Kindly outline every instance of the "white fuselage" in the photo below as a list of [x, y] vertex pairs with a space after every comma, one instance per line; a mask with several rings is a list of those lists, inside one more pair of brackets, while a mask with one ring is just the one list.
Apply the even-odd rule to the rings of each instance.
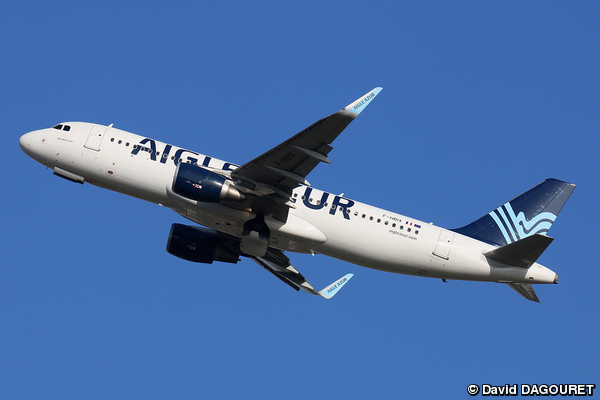
[[[557, 277], [554, 272], [536, 263], [529, 269], [506, 266], [491, 260], [482, 255], [494, 246], [427, 223], [300, 184], [293, 192], [292, 204], [286, 224], [266, 216], [265, 221], [271, 232], [269, 245], [280, 250], [304, 253], [318, 253], [370, 268], [397, 273], [445, 279], [527, 283], [553, 283]], [[237, 165], [111, 127], [79, 122], [61, 124], [69, 127], [69, 131], [52, 128], [35, 131], [22, 136], [20, 140], [21, 147], [26, 154], [59, 174], [65, 172], [95, 185], [167, 207], [197, 223], [237, 237], [241, 237], [244, 223], [256, 216], [252, 213], [233, 209], [218, 203], [203, 203], [185, 199], [170, 190], [178, 162], [196, 163], [207, 168], [223, 171], [233, 171]]]

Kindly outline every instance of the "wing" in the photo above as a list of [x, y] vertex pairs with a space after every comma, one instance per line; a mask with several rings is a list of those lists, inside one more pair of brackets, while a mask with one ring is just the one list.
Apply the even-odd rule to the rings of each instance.
[[262, 257], [251, 256], [254, 261], [273, 274], [278, 278], [299, 292], [301, 290], [307, 293], [317, 295], [329, 299], [333, 297], [349, 280], [354, 274], [348, 274], [328, 286], [320, 291], [316, 291], [313, 287], [291, 264], [289, 259], [282, 251], [271, 248], [269, 248], [266, 254]]
[[330, 163], [327, 156], [331, 149], [331, 144], [338, 136], [365, 108], [382, 89], [376, 88], [338, 112], [320, 120], [284, 142], [249, 162], [232, 171], [231, 176], [237, 187], [241, 188], [249, 197], [243, 206], [250, 209], [254, 212], [265, 215], [272, 215], [283, 222], [287, 216], [288, 207], [294, 207], [289, 201], [293, 189], [299, 184], [309, 185], [306, 179], [307, 175], [321, 162]]

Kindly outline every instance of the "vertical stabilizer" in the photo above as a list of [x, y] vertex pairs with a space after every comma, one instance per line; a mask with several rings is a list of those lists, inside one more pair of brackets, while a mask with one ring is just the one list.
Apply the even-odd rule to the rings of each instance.
[[498, 246], [503, 246], [536, 234], [545, 235], [553, 223], [574, 189], [575, 185], [555, 179], [547, 179], [533, 188], [499, 207], [472, 223], [461, 228], [452, 231]]

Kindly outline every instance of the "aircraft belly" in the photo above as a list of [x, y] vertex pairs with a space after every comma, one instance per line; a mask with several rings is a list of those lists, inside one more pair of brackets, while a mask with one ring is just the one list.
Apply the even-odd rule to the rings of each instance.
[[[264, 219], [270, 231], [269, 245], [280, 250], [301, 253], [309, 253], [317, 245], [326, 242], [327, 238], [322, 232], [313, 225], [298, 217], [290, 214], [285, 224], [268, 216]], [[200, 203], [190, 204], [176, 212], [197, 223], [236, 237], [242, 237], [245, 223], [255, 217], [255, 214], [233, 209], [217, 203]]]
[[[178, 213], [188, 219], [199, 224], [236, 237], [241, 237], [245, 222], [252, 218], [254, 214], [230, 208], [218, 203], [205, 203], [188, 200], [185, 204], [181, 200], [177, 200], [177, 207], [173, 208]], [[173, 196], [173, 192], [169, 191], [169, 196]]]
[[475, 242], [482, 243], [457, 234], [452, 245], [445, 258], [435, 254], [441, 228], [430, 225], [425, 225], [421, 228], [417, 239], [411, 239], [390, 233], [377, 227], [369, 233], [368, 226], [360, 226], [360, 220], [355, 226], [349, 225], [335, 232], [325, 229], [325, 233], [330, 239], [325, 243], [316, 247], [316, 251], [325, 255], [373, 269], [396, 273], [444, 279], [492, 281], [496, 280], [490, 267]]
[[344, 221], [336, 227], [329, 226], [323, 231], [330, 240], [314, 249], [319, 253], [352, 263], [374, 269], [391, 272], [407, 274], [418, 274], [419, 269], [429, 261], [429, 257], [423, 257], [423, 249], [427, 244], [423, 236], [416, 240], [389, 233], [389, 230], [377, 225], [371, 230], [368, 222], [359, 220], [354, 223], [348, 221]]
[[327, 237], [316, 226], [301, 218], [291, 213], [289, 213], [287, 220], [284, 224], [274, 219], [266, 218], [265, 220], [271, 231], [271, 245], [280, 249], [303, 253], [309, 253], [314, 247], [327, 241]]
[[145, 170], [140, 165], [128, 165], [122, 162], [113, 162], [100, 158], [97, 160], [89, 158], [82, 158], [79, 167], [75, 169], [80, 171], [87, 179], [91, 184], [107, 189], [139, 198], [154, 203], [170, 206], [172, 203], [166, 193], [166, 183], [171, 175], [168, 171], [164, 171], [157, 168], [154, 174], [148, 174], [148, 169], [154, 169], [147, 166]]

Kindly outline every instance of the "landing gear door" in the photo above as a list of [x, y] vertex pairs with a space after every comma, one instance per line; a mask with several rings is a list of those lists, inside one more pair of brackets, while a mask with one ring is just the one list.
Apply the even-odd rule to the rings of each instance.
[[454, 238], [455, 233], [442, 229], [440, 233], [436, 247], [433, 254], [439, 257], [447, 260], [449, 259], [449, 255]]
[[99, 151], [102, 140], [106, 132], [107, 128], [106, 126], [98, 125], [94, 125], [89, 133], [85, 146], [87, 148], [92, 150]]

